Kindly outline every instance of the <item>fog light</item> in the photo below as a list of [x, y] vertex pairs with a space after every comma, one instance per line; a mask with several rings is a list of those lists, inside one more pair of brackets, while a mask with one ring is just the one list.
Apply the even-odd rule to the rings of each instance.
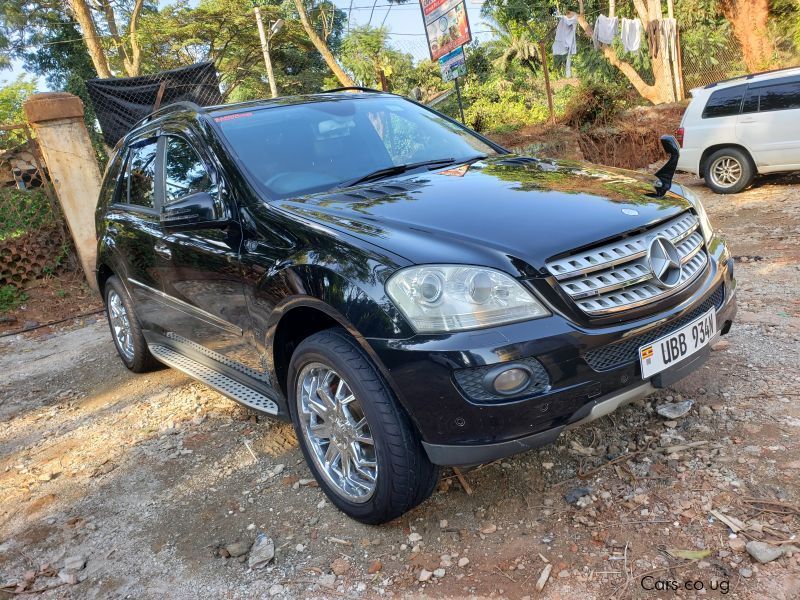
[[500, 372], [494, 379], [492, 384], [494, 389], [498, 394], [505, 395], [513, 394], [522, 390], [528, 386], [530, 379], [530, 373], [525, 369], [517, 367], [513, 367]]

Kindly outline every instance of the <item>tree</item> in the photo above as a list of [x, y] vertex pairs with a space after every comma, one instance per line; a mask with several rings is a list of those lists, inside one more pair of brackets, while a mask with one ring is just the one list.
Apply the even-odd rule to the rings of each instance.
[[720, 0], [720, 5], [724, 15], [731, 25], [735, 36], [741, 47], [743, 57], [746, 67], [752, 72], [763, 70], [771, 65], [775, 49], [768, 32], [768, 23], [770, 15], [770, 0]]
[[[0, 88], [0, 125], [14, 125], [26, 122], [23, 107], [24, 102], [35, 92], [36, 86], [35, 82], [29, 81], [21, 74], [13, 83], [1, 82], [5, 85]], [[4, 131], [0, 130], [0, 152], [25, 141], [25, 136], [17, 130]]]
[[413, 68], [413, 60], [410, 55], [401, 53], [388, 46], [388, 31], [384, 28], [374, 28], [367, 25], [355, 28], [343, 39], [341, 54], [342, 63], [352, 73], [359, 84], [369, 87], [380, 87], [382, 80], [395, 86], [399, 91], [408, 92], [414, 84]]
[[[141, 66], [141, 50], [138, 37], [139, 21], [145, 8], [144, 0], [123, 1], [115, 6], [111, 4], [111, 0], [95, 0], [90, 4], [89, 0], [69, 0], [71, 11], [80, 28], [82, 36], [99, 78], [113, 77], [110, 55], [114, 58], [128, 76], [136, 76], [140, 74]], [[104, 39], [110, 40], [108, 44], [104, 44]], [[120, 27], [118, 22], [122, 22], [124, 26]], [[148, 10], [155, 10], [152, 6]]]
[[0, 87], [0, 124], [17, 124], [26, 122], [23, 109], [23, 103], [36, 91], [36, 83], [27, 79], [24, 75], [20, 75], [14, 82], [9, 83], [3, 82], [4, 86]]
[[325, 62], [342, 85], [348, 87], [356, 85], [351, 78], [337, 62], [333, 54], [325, 41], [313, 26], [311, 22], [303, 0], [293, 0], [303, 27], [312, 43], [317, 50], [322, 56]]
[[[239, 101], [269, 96], [269, 90], [264, 68], [258, 33], [250, 0], [202, 0], [195, 8], [186, 2], [166, 6], [156, 13], [148, 13], [142, 21], [140, 33], [143, 58], [142, 68], [147, 71], [161, 71], [204, 61], [213, 61], [219, 74], [224, 100]], [[284, 94], [318, 92], [329, 69], [309, 39], [294, 10], [293, 3], [259, 3], [260, 9], [265, 21], [283, 19], [284, 25], [270, 42], [270, 52], [277, 84]], [[309, 16], [317, 26], [318, 35], [333, 49], [338, 49], [346, 16], [330, 2], [320, 2]]]
[[[663, 48], [652, 61], [652, 68], [654, 80], [653, 84], [648, 84], [632, 64], [619, 58], [616, 50], [610, 46], [603, 46], [602, 51], [609, 63], [621, 72], [641, 96], [654, 104], [672, 102], [676, 100], [672, 70], [668, 53]], [[653, 21], [662, 21], [663, 15], [661, 0], [632, 0], [637, 15], [641, 22], [645, 25]], [[579, 4], [578, 23], [588, 38], [592, 38], [594, 32], [586, 17], [584, 7], [584, 0], [578, 0]]]
[[49, 88], [55, 90], [63, 90], [80, 97], [84, 104], [84, 120], [95, 150], [99, 162], [102, 166], [107, 159], [101, 134], [96, 124], [96, 117], [85, 81], [91, 78], [97, 77], [93, 64], [86, 47], [82, 42], [76, 22], [70, 16], [53, 13], [48, 27], [43, 29], [35, 39], [39, 42], [21, 54], [26, 70], [44, 78]]
[[539, 51], [539, 45], [528, 28], [519, 26], [513, 22], [504, 24], [495, 19], [487, 20], [488, 27], [496, 37], [493, 43], [501, 53], [499, 57], [495, 59], [494, 64], [501, 69], [506, 70], [515, 63], [529, 69], [533, 74], [537, 74], [541, 65], [541, 57]]

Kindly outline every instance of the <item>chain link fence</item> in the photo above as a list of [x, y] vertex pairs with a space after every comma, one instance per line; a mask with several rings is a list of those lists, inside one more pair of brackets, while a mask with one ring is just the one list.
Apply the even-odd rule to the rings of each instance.
[[65, 220], [48, 179], [39, 147], [25, 124], [0, 126], [0, 286], [11, 285], [22, 288], [43, 277], [65, 271], [75, 271], [78, 265], [73, 245], [65, 225]]

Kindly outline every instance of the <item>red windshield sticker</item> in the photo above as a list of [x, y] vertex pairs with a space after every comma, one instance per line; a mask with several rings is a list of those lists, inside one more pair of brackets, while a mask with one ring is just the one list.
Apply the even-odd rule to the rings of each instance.
[[242, 113], [235, 113], [213, 118], [215, 119], [213, 120], [218, 123], [251, 116], [254, 114], [251, 112], [244, 112]]

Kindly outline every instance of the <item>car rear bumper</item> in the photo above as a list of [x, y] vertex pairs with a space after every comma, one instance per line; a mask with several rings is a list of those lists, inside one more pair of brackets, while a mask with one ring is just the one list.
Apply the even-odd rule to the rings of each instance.
[[[557, 313], [547, 318], [482, 330], [439, 336], [418, 336], [402, 340], [368, 339], [383, 366], [393, 390], [419, 430], [431, 461], [443, 465], [470, 465], [489, 461], [553, 442], [564, 429], [601, 416], [653, 389], [668, 385], [700, 367], [709, 352], [700, 352], [651, 379], [642, 379], [637, 347], [681, 327], [712, 306], [716, 309], [718, 329], [723, 336], [730, 329], [736, 310], [733, 262], [720, 240], [711, 256], [709, 270], [690, 297], [666, 311], [620, 325], [615, 324], [592, 328], [579, 326]], [[487, 398], [476, 395], [483, 371], [500, 365], [529, 364], [532, 359], [546, 371], [546, 385], [512, 398]], [[478, 372], [477, 384], [465, 386], [456, 373]]]

